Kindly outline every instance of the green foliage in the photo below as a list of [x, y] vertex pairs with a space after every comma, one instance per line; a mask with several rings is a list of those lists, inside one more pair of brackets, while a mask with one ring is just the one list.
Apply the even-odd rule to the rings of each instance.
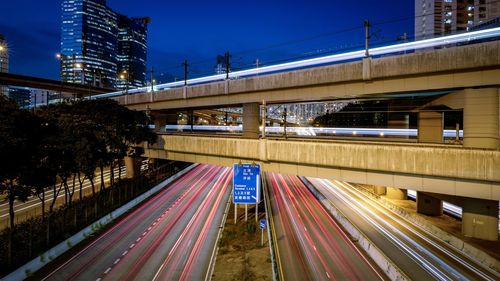
[[254, 234], [256, 231], [256, 225], [253, 223], [247, 223], [246, 225], [246, 229], [247, 233], [252, 234]]

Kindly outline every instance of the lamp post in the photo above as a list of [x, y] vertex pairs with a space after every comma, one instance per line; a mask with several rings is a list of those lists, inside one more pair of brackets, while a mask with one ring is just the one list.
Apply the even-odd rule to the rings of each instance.
[[63, 81], [63, 55], [61, 53], [57, 53], [55, 57], [59, 60], [60, 64], [60, 84], [59, 99], [59, 103], [63, 102], [62, 101], [62, 97]]
[[120, 75], [120, 79], [123, 80], [125, 80], [126, 85], [126, 89], [125, 94], [128, 95], [129, 83], [129, 72], [127, 70], [123, 70]]

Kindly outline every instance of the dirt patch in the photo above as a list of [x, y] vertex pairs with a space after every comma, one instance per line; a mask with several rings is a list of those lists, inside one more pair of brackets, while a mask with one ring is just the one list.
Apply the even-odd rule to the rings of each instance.
[[[245, 223], [245, 213], [244, 208], [239, 208], [237, 212], [238, 213], [237, 224], [234, 224], [234, 205], [231, 204], [222, 236], [219, 241], [219, 249], [214, 270], [212, 277], [214, 281], [252, 280], [269, 281], [273, 280], [271, 259], [268, 241], [267, 228], [264, 232], [264, 243], [261, 247], [261, 231], [255, 219], [255, 206], [248, 207], [248, 219]], [[259, 207], [259, 211], [258, 220], [265, 218], [264, 207], [261, 203]]]
[[416, 202], [411, 200], [394, 200], [383, 196], [385, 199], [393, 204], [402, 208], [411, 213], [413, 213], [429, 222], [435, 226], [450, 234], [475, 247], [485, 252], [492, 257], [500, 261], [500, 251], [497, 250], [500, 249], [500, 240], [496, 241], [489, 241], [463, 236], [461, 229], [462, 225], [461, 221], [449, 216], [444, 214], [440, 216], [428, 216], [417, 213], [416, 208], [417, 210]]

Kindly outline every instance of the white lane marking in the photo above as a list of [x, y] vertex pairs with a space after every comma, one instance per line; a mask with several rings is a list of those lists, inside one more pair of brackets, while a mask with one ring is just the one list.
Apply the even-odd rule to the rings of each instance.
[[317, 251], [316, 247], [314, 246], [313, 245], [314, 251]]
[[136, 244], [131, 244], [129, 248], [132, 249], [135, 245]]
[[96, 281], [101, 281], [102, 279], [101, 278], [97, 278]]
[[137, 240], [136, 238], [136, 242], [138, 242], [142, 239], [141, 238], [140, 236]]
[[128, 250], [127, 250], [123, 252], [122, 255], [123, 256], [125, 256], [128, 252]]
[[146, 230], [149, 231], [150, 231], [152, 227], [151, 226]]
[[119, 258], [115, 260], [114, 262], [115, 266], [120, 260], [120, 258]]
[[108, 274], [111, 270], [111, 267], [108, 267], [104, 273], [104, 274]]
[[305, 233], [306, 231], [307, 233], [307, 228], [304, 226]]
[[142, 236], [144, 236], [148, 233], [146, 231], [142, 233]]
[[326, 274], [328, 278], [329, 280], [330, 278], [330, 276], [328, 272], [326, 272]]

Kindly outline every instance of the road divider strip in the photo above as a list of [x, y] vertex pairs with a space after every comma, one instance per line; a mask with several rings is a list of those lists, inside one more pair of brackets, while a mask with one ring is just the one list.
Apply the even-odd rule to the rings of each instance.
[[38, 270], [76, 245], [87, 238], [102, 227], [108, 224], [128, 211], [141, 203], [159, 191], [166, 186], [190, 171], [199, 164], [193, 164], [150, 189], [121, 207], [115, 210], [93, 223], [74, 235], [55, 246], [31, 261], [20, 267], [0, 280], [20, 281], [25, 279]]
[[269, 208], [270, 204], [268, 201], [268, 194], [266, 182], [267, 174], [261, 177], [264, 201], [267, 229], [269, 245], [271, 257], [273, 276], [273, 281], [283, 280], [284, 278], [281, 265], [281, 261], [279, 256], [278, 241], [276, 237], [272, 215], [273, 214], [269, 214]]

